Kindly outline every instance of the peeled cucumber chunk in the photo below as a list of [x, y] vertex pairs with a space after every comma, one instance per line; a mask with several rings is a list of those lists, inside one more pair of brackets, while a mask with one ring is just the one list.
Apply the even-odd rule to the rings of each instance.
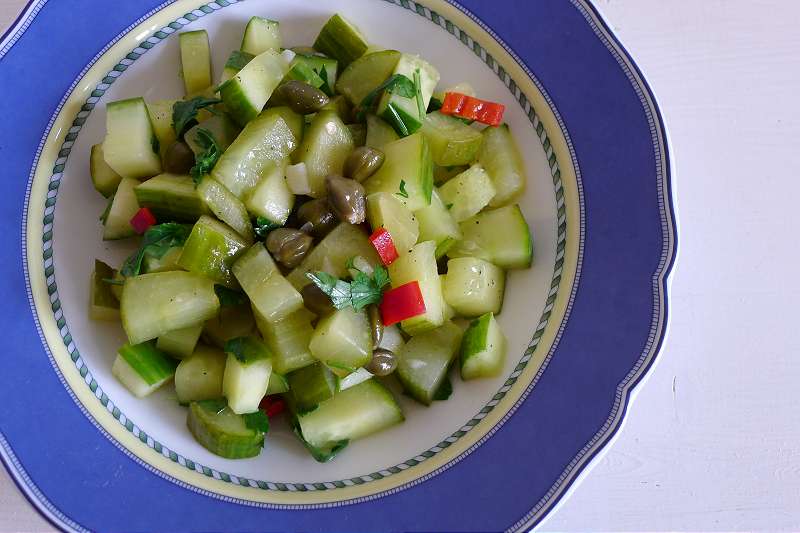
[[211, 133], [219, 149], [225, 151], [236, 138], [242, 129], [236, 124], [226, 115], [219, 114], [214, 115], [190, 128], [184, 135], [184, 139], [196, 157], [205, 150], [198, 141], [198, 130], [203, 129]]
[[176, 134], [173, 125], [172, 115], [174, 105], [177, 100], [170, 99], [166, 100], [160, 100], [152, 102], [146, 104], [148, 109], [152, 126], [159, 145], [159, 153], [162, 161], [168, 147], [176, 140]]
[[433, 162], [437, 165], [444, 166], [467, 165], [473, 162], [477, 158], [483, 139], [481, 132], [469, 126], [460, 120], [452, 116], [444, 115], [438, 112], [433, 112], [426, 116], [422, 127], [422, 131], [430, 145]]
[[382, 149], [386, 144], [398, 139], [399, 137], [392, 127], [381, 118], [372, 114], [368, 114], [366, 118], [367, 130], [365, 141], [365, 145], [373, 148]]
[[275, 371], [281, 374], [286, 374], [314, 363], [316, 361], [309, 351], [309, 343], [314, 330], [311, 324], [314, 315], [304, 308], [301, 308], [278, 320], [269, 321], [256, 312], [255, 316], [256, 324], [262, 336], [272, 352], [273, 356], [273, 366]]
[[442, 384], [447, 377], [448, 371], [458, 351], [462, 336], [462, 330], [451, 322], [445, 322], [442, 326], [411, 338], [399, 353], [396, 374], [406, 392], [425, 405], [430, 405]]
[[478, 158], [479, 163], [488, 171], [497, 193], [488, 204], [492, 207], [500, 207], [514, 202], [525, 191], [526, 179], [523, 162], [519, 150], [507, 124], [503, 124], [498, 127], [488, 127], [482, 131], [483, 143]]
[[[511, 205], [483, 212], [459, 224], [463, 237], [448, 251], [447, 255], [452, 258], [459, 257], [476, 257], [486, 260], [503, 269], [527, 268], [531, 265], [533, 254], [533, 244], [529, 228], [518, 205]], [[502, 240], [496, 237], [502, 235]]]
[[257, 16], [253, 16], [249, 21], [245, 29], [241, 46], [241, 51], [256, 56], [268, 50], [280, 51], [282, 44], [282, 39], [279, 22]]
[[388, 231], [399, 255], [407, 252], [417, 242], [419, 235], [419, 225], [415, 216], [395, 195], [385, 192], [378, 192], [367, 197], [367, 218], [373, 231], [383, 227]]
[[346, 97], [351, 104], [355, 106], [360, 105], [366, 96], [391, 76], [402, 54], [395, 50], [384, 50], [366, 54], [350, 64], [341, 74], [336, 83], [336, 91]]
[[229, 407], [234, 413], [241, 414], [254, 412], [258, 410], [260, 402], [266, 394], [272, 369], [271, 353], [266, 345], [254, 337], [240, 337], [226, 343], [225, 350], [227, 354], [223, 382], [223, 395], [227, 398]]
[[120, 308], [123, 327], [131, 344], [137, 344], [160, 336], [171, 331], [188, 327], [204, 321], [217, 314], [219, 307], [219, 301], [214, 291], [212, 280], [193, 273], [179, 271], [147, 274], [126, 278], [121, 297]]
[[183, 359], [191, 355], [194, 351], [200, 337], [203, 327], [202, 323], [191, 326], [171, 331], [159, 336], [156, 343], [156, 347], [163, 352], [177, 359]]
[[313, 410], [321, 403], [333, 397], [337, 387], [336, 378], [329, 368], [318, 362], [294, 371], [287, 375], [287, 379], [294, 405], [298, 411], [302, 413]]
[[259, 242], [250, 247], [233, 266], [233, 273], [244, 291], [250, 299], [253, 307], [265, 319], [271, 321], [279, 320], [298, 310], [303, 307], [303, 300], [300, 294], [282, 275], [263, 243]]
[[218, 315], [206, 321], [203, 328], [204, 340], [222, 349], [227, 341], [237, 337], [246, 336], [252, 334], [255, 326], [255, 321], [249, 303], [245, 304], [232, 306], [222, 306]]
[[318, 112], [304, 133], [303, 140], [293, 157], [295, 163], [305, 162], [311, 188], [311, 196], [318, 198], [326, 195], [324, 178], [329, 174], [341, 174], [345, 160], [354, 148], [354, 143], [349, 130], [336, 112], [328, 110]]
[[460, 351], [461, 377], [466, 380], [483, 377], [490, 377], [498, 375], [502, 369], [506, 351], [506, 339], [500, 327], [492, 313], [487, 313], [472, 322], [464, 334]]
[[249, 243], [231, 228], [223, 223], [208, 216], [204, 215], [194, 225], [191, 232], [184, 245], [178, 264], [187, 270], [204, 276], [211, 280], [231, 288], [236, 288], [237, 284], [231, 269], [237, 258], [245, 252]]
[[343, 68], [363, 55], [369, 46], [367, 40], [358, 28], [339, 14], [334, 14], [323, 26], [313, 46], [318, 51], [337, 60]]
[[382, 192], [392, 193], [412, 211], [418, 210], [429, 204], [433, 187], [432, 164], [429, 148], [424, 136], [420, 132], [386, 144], [382, 149], [385, 155], [384, 164], [364, 184], [367, 194]]
[[248, 212], [257, 217], [263, 217], [271, 222], [280, 226], [285, 224], [294, 206], [295, 196], [289, 188], [285, 178], [285, 166], [276, 164], [265, 169], [259, 182], [246, 196], [245, 205]]
[[372, 357], [372, 337], [370, 323], [365, 311], [356, 311], [350, 307], [344, 307], [320, 319], [314, 330], [309, 347], [312, 354], [315, 358], [330, 367], [335, 374], [342, 376], [347, 375], [370, 361]]
[[174, 381], [177, 399], [182, 404], [200, 400], [210, 400], [222, 397], [222, 388], [226, 357], [221, 350], [203, 345], [199, 345], [189, 356], [181, 360], [176, 369]]
[[462, 236], [458, 223], [454, 220], [450, 212], [439, 197], [438, 191], [433, 190], [430, 204], [414, 212], [419, 228], [419, 235], [418, 240], [422, 242], [430, 240], [436, 242], [436, 249], [435, 254], [437, 259], [446, 254], [449, 250]]
[[142, 273], [146, 273], [163, 272], [177, 270], [182, 270], [178, 264], [178, 260], [184, 247], [178, 246], [169, 249], [162, 257], [158, 258], [149, 254], [144, 254], [142, 262]]
[[448, 270], [443, 282], [443, 290], [445, 302], [451, 306], [459, 316], [468, 317], [474, 317], [490, 312], [495, 314], [500, 312], [502, 305], [505, 286], [505, 275], [504, 271], [491, 263], [480, 258], [468, 257], [449, 259], [447, 266]]
[[406, 136], [415, 132], [421, 128], [426, 116], [426, 111], [434, 89], [438, 83], [440, 76], [438, 70], [429, 63], [418, 56], [403, 53], [396, 65], [393, 74], [404, 75], [418, 86], [418, 94], [409, 98], [394, 92], [385, 92], [378, 104], [376, 113], [389, 123], [400, 136]]
[[190, 176], [164, 173], [156, 176], [140, 184], [136, 184], [134, 191], [138, 204], [151, 210], [156, 217], [164, 220], [194, 222], [201, 216], [210, 212], [196, 188], [194, 182]]
[[106, 107], [106, 135], [103, 145], [103, 152], [106, 163], [123, 178], [140, 179], [156, 175], [161, 171], [161, 160], [159, 154], [159, 143], [154, 131], [144, 98], [139, 97], [108, 103]]
[[[313, 453], [317, 450], [336, 451], [341, 450], [348, 441], [365, 437], [404, 421], [404, 416], [399, 406], [389, 390], [376, 379], [370, 379], [337, 394], [332, 398], [324, 402], [311, 412], [297, 415], [297, 426], [299, 435]], [[330, 460], [336, 452], [322, 455], [315, 454], [315, 459], [322, 461]]]
[[243, 126], [258, 116], [274, 90], [289, 70], [289, 65], [277, 50], [269, 49], [257, 55], [230, 79], [223, 84], [219, 89], [221, 97], [229, 114], [239, 125]]
[[171, 379], [175, 374], [176, 363], [160, 351], [150, 342], [136, 344], [127, 344], [119, 349], [117, 357], [112, 366], [112, 374], [135, 396], [141, 398], [149, 395]]
[[123, 178], [118, 185], [117, 190], [110, 202], [110, 207], [105, 215], [103, 236], [103, 240], [116, 240], [131, 237], [135, 235], [135, 231], [130, 224], [131, 218], [136, 214], [140, 207], [134, 190], [140, 184], [137, 180], [129, 178]]
[[253, 227], [244, 204], [224, 186], [209, 176], [205, 176], [197, 187], [197, 192], [214, 215], [237, 232], [247, 244], [251, 244], [254, 239]]
[[256, 429], [248, 428], [244, 417], [233, 412], [226, 404], [224, 400], [214, 399], [191, 402], [187, 420], [187, 425], [191, 433], [200, 444], [213, 453], [219, 456], [231, 459], [238, 459], [258, 456], [263, 446], [264, 440], [264, 433]]
[[92, 273], [90, 282], [89, 313], [90, 318], [94, 320], [119, 320], [120, 314], [118, 301], [111, 290], [111, 285], [107, 280], [112, 280], [116, 272], [114, 269], [102, 261], [95, 259], [94, 264], [94, 269]]
[[304, 116], [295, 112], [287, 106], [277, 106], [266, 109], [262, 112], [261, 117], [265, 120], [274, 117], [281, 117], [286, 124], [294, 137], [295, 143], [291, 149], [299, 145], [302, 140], [304, 132], [305, 124]]
[[92, 146], [90, 154], [90, 174], [95, 189], [107, 198], [113, 195], [122, 178], [106, 163], [103, 155], [102, 144], [97, 144]]
[[287, 276], [287, 280], [298, 290], [311, 282], [306, 276], [306, 272], [317, 271], [323, 271], [341, 279], [349, 275], [346, 264], [349, 259], [356, 256], [361, 256], [372, 266], [380, 265], [381, 262], [363, 227], [342, 223], [335, 228], [307, 254], [301, 263]]
[[256, 186], [265, 170], [270, 166], [284, 162], [297, 146], [297, 142], [292, 131], [283, 118], [268, 110], [247, 124], [237, 138], [223, 154], [213, 168], [211, 176], [226, 187], [240, 199]]
[[392, 287], [394, 288], [417, 280], [426, 309], [425, 313], [402, 321], [401, 326], [404, 331], [412, 336], [442, 325], [443, 321], [443, 308], [444, 300], [435, 255], [436, 244], [433, 240], [416, 244], [407, 254], [398, 257], [388, 268]]
[[443, 184], [439, 189], [440, 197], [449, 210], [454, 219], [458, 222], [465, 220], [475, 215], [488, 205], [495, 194], [495, 190], [490, 177], [483, 167], [477, 164]]
[[212, 84], [210, 48], [206, 30], [197, 30], [179, 33], [179, 42], [183, 80], [186, 94], [193, 94], [203, 90]]

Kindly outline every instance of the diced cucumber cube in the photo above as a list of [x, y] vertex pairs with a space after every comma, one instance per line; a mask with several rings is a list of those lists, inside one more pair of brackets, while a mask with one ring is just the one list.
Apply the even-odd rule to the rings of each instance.
[[203, 328], [202, 323], [196, 325], [171, 331], [159, 336], [157, 340], [156, 347], [163, 352], [178, 359], [183, 359], [189, 356], [193, 353], [198, 342]]
[[123, 178], [118, 185], [117, 190], [110, 202], [110, 207], [105, 215], [103, 236], [103, 240], [116, 240], [131, 237], [135, 235], [135, 231], [130, 224], [131, 218], [136, 214], [140, 207], [134, 190], [139, 184], [137, 180], [129, 178]]
[[460, 357], [462, 378], [466, 380], [483, 377], [490, 377], [498, 375], [502, 369], [506, 351], [506, 339], [493, 314], [487, 313], [471, 323], [464, 335], [461, 345]]
[[225, 354], [221, 350], [207, 346], [199, 345], [191, 355], [185, 358], [178, 364], [175, 374], [175, 389], [178, 401], [182, 404], [200, 400], [208, 400], [222, 398], [222, 389], [226, 360]]
[[279, 22], [257, 16], [253, 16], [249, 21], [245, 29], [241, 46], [241, 51], [256, 56], [268, 50], [280, 51], [282, 44], [282, 39]]
[[433, 173], [434, 177], [434, 183], [439, 186], [454, 177], [469, 169], [469, 165], [442, 166], [434, 165], [434, 169]]
[[491, 179], [482, 166], [476, 164], [457, 176], [448, 181], [439, 188], [439, 193], [443, 202], [449, 209], [450, 213], [458, 223], [475, 215], [488, 205], [495, 192]]
[[302, 308], [281, 319], [273, 321], [269, 321], [256, 313], [256, 324], [263, 337], [273, 354], [273, 366], [275, 371], [282, 374], [286, 374], [314, 363], [316, 361], [311, 354], [309, 348], [309, 343], [314, 330], [311, 324], [315, 315]]
[[290, 65], [289, 71], [283, 81], [296, 80], [307, 84], [319, 89], [325, 84], [325, 80], [304, 60], [304, 56], [298, 54], [295, 56]]
[[121, 176], [134, 179], [140, 179], [156, 175], [161, 171], [161, 162], [159, 154], [159, 143], [154, 131], [145, 101], [140, 97], [108, 103], [106, 107], [106, 135], [103, 145], [104, 158], [110, 167]]
[[233, 273], [250, 299], [254, 309], [269, 321], [277, 321], [302, 308], [303, 300], [299, 292], [283, 277], [269, 253], [261, 242], [252, 245], [233, 266]]
[[249, 304], [221, 307], [219, 314], [205, 322], [203, 330], [204, 337], [207, 341], [222, 349], [227, 341], [237, 337], [246, 336], [251, 334], [255, 326], [255, 322], [252, 311]]
[[95, 189], [107, 198], [113, 195], [122, 178], [106, 163], [103, 155], [102, 144], [97, 144], [92, 146], [90, 154], [90, 173]]
[[374, 377], [366, 368], [362, 367], [350, 373], [345, 376], [338, 379], [337, 390], [342, 391], [346, 390], [355, 386]]
[[205, 176], [197, 187], [197, 192], [211, 211], [223, 222], [236, 231], [246, 244], [251, 244], [254, 239], [253, 227], [244, 204], [224, 186], [209, 176]]
[[311, 196], [318, 198], [326, 195], [324, 178], [329, 174], [341, 174], [345, 160], [355, 147], [350, 132], [336, 112], [329, 110], [324, 110], [316, 114], [304, 134], [303, 141], [293, 156], [295, 163], [305, 162], [311, 188]]
[[176, 139], [176, 134], [173, 125], [172, 115], [174, 104], [179, 100], [160, 100], [152, 102], [146, 104], [149, 112], [151, 123], [159, 145], [159, 153], [162, 160], [167, 149]]
[[392, 193], [411, 210], [415, 211], [429, 205], [433, 186], [432, 173], [432, 163], [427, 142], [421, 133], [417, 133], [386, 144], [382, 149], [385, 155], [384, 164], [364, 184], [367, 194], [382, 192]]
[[92, 320], [119, 320], [120, 314], [118, 301], [111, 290], [111, 285], [107, 280], [112, 280], [116, 272], [114, 269], [102, 261], [95, 259], [94, 266], [90, 282], [89, 315]]
[[318, 362], [289, 373], [287, 379], [295, 408], [301, 413], [313, 410], [321, 403], [333, 397], [336, 390], [336, 378], [329, 368]]
[[203, 215], [211, 213], [199, 194], [191, 177], [182, 175], [163, 173], [148, 180], [141, 184], [137, 182], [134, 192], [138, 205], [149, 208], [156, 217], [166, 220], [171, 220], [193, 222]]
[[526, 180], [524, 166], [519, 150], [507, 124], [503, 124], [498, 127], [488, 127], [482, 131], [483, 144], [477, 159], [484, 166], [491, 178], [497, 193], [489, 205], [493, 207], [500, 207], [514, 202], [524, 191]]
[[278, 117], [282, 118], [291, 131], [295, 141], [295, 147], [299, 145], [303, 138], [305, 123], [304, 116], [295, 112], [287, 106], [278, 106], [265, 109], [262, 113], [263, 120], [268, 120], [271, 118]]
[[427, 312], [400, 322], [402, 329], [410, 335], [415, 335], [442, 325], [443, 321], [443, 306], [444, 300], [435, 255], [436, 244], [433, 240], [416, 244], [407, 254], [401, 256], [388, 267], [392, 287], [397, 287], [417, 280]]
[[430, 204], [414, 212], [419, 226], [419, 241], [426, 241], [430, 240], [436, 243], [436, 255], [437, 259], [445, 255], [448, 251], [462, 236], [458, 223], [454, 220], [450, 212], [440, 199], [438, 191], [433, 190]]
[[146, 253], [143, 258], [142, 263], [142, 272], [145, 273], [164, 272], [182, 269], [177, 263], [183, 250], [183, 246], [176, 246], [169, 249], [162, 257], [158, 258]]
[[372, 338], [369, 319], [364, 311], [356, 311], [350, 307], [337, 310], [331, 314], [320, 319], [314, 330], [309, 347], [312, 354], [316, 359], [324, 363], [332, 369], [334, 373], [341, 376], [349, 374], [370, 361], [372, 356]]
[[203, 152], [204, 148], [198, 141], [198, 131], [201, 129], [208, 131], [213, 137], [217, 145], [221, 151], [225, 151], [241, 132], [241, 128], [236, 124], [226, 115], [218, 114], [211, 117], [197, 124], [188, 130], [184, 135], [184, 139], [190, 148], [196, 156]]
[[194, 225], [191, 232], [184, 245], [178, 264], [184, 269], [204, 276], [216, 282], [235, 289], [237, 284], [231, 269], [237, 258], [245, 252], [248, 244], [241, 236], [228, 226], [204, 214]]
[[234, 50], [229, 55], [224, 66], [219, 85], [230, 79], [255, 57], [255, 55], [238, 50]]
[[313, 45], [315, 49], [326, 55], [335, 58], [344, 67], [363, 55], [369, 46], [367, 40], [358, 28], [339, 14], [334, 14], [324, 25]]
[[433, 92], [439, 80], [439, 73], [431, 64], [417, 56], [403, 53], [396, 65], [393, 74], [398, 75], [403, 75], [414, 82], [417, 88], [417, 94], [411, 97], [402, 96], [396, 92], [384, 92], [377, 108], [377, 114], [388, 122], [400, 136], [408, 136], [421, 128], [426, 116], [425, 114]]
[[385, 192], [378, 192], [367, 197], [367, 217], [372, 229], [384, 228], [388, 231], [397, 250], [398, 254], [405, 254], [417, 242], [419, 235], [419, 225], [415, 216], [395, 195]]
[[287, 379], [283, 376], [274, 371], [270, 374], [270, 378], [267, 390], [267, 396], [278, 394], [282, 394], [289, 391], [289, 385]]
[[224, 400], [214, 399], [197, 401], [190, 404], [187, 422], [188, 428], [197, 441], [208, 450], [219, 456], [231, 459], [254, 457], [260, 453], [264, 442], [264, 432], [248, 427], [244, 417], [233, 412], [226, 404]]
[[266, 345], [254, 337], [240, 337], [227, 342], [224, 350], [228, 354], [225, 367], [223, 383], [223, 395], [227, 398], [229, 407], [234, 413], [241, 414], [254, 412], [258, 410], [259, 404], [266, 394], [272, 369], [272, 354]]
[[135, 396], [141, 398], [151, 394], [174, 376], [176, 363], [154, 347], [153, 343], [146, 342], [138, 344], [127, 344], [119, 349], [117, 357], [112, 366], [112, 374]]
[[346, 97], [352, 105], [356, 106], [361, 104], [365, 97], [391, 76], [402, 54], [395, 50], [384, 50], [366, 54], [350, 64], [341, 74], [336, 83], [336, 91]]
[[483, 139], [481, 132], [467, 125], [457, 118], [436, 112], [427, 115], [422, 126], [422, 131], [430, 145], [433, 162], [437, 165], [446, 166], [471, 164], [477, 158]]
[[461, 329], [451, 322], [446, 322], [442, 326], [411, 338], [399, 353], [396, 374], [406, 392], [425, 405], [430, 405], [439, 389], [446, 378], [451, 364], [458, 350], [462, 335]]
[[236, 122], [243, 126], [257, 117], [273, 92], [288, 71], [289, 65], [285, 59], [278, 51], [270, 49], [257, 55], [230, 79], [225, 82], [219, 89], [221, 97], [229, 113]]
[[382, 149], [387, 144], [400, 138], [392, 127], [381, 118], [372, 114], [368, 114], [366, 118], [367, 130], [365, 145], [373, 148]]
[[273, 223], [281, 226], [285, 224], [294, 206], [295, 196], [289, 189], [285, 176], [285, 166], [276, 164], [265, 169], [260, 181], [250, 193], [246, 196], [245, 205], [248, 211], [253, 215], [263, 217]]
[[505, 284], [505, 275], [504, 271], [491, 263], [480, 258], [465, 257], [449, 259], [447, 273], [443, 282], [443, 290], [446, 303], [453, 307], [458, 315], [466, 317], [475, 317], [489, 312], [494, 313], [499, 313], [502, 306]]
[[[334, 96], [334, 89], [337, 79], [338, 62], [334, 59], [315, 55], [302, 54], [298, 53], [293, 61], [294, 66], [304, 65], [304, 67], [310, 70], [313, 74], [308, 77], [312, 80], [300, 79], [318, 88], [330, 96]], [[300, 69], [305, 72], [305, 68]], [[316, 85], [317, 81], [321, 84]]]
[[186, 94], [193, 94], [201, 91], [212, 85], [210, 48], [206, 30], [197, 30], [179, 33], [179, 41], [182, 72]]
[[160, 336], [171, 331], [188, 327], [204, 321], [217, 314], [219, 307], [219, 301], [214, 291], [212, 280], [193, 273], [180, 271], [172, 271], [140, 275], [135, 277], [126, 278], [120, 303], [120, 308], [123, 327], [131, 344], [137, 344]]
[[[459, 224], [463, 237], [448, 252], [448, 257], [478, 257], [490, 262], [503, 269], [526, 268], [530, 267], [533, 254], [533, 244], [529, 228], [518, 205], [510, 205], [489, 211], [483, 212]], [[503, 239], [498, 239], [497, 235], [502, 235]]]

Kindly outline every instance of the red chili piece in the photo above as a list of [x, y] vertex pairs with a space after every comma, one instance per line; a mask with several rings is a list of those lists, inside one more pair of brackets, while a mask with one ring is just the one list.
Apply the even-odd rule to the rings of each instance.
[[390, 233], [384, 228], [379, 228], [368, 238], [376, 250], [384, 265], [388, 265], [398, 258], [398, 254]]
[[387, 291], [383, 295], [383, 299], [380, 305], [380, 309], [384, 325], [388, 326], [425, 313], [426, 308], [422, 294], [419, 285], [418, 281], [413, 281]]
[[138, 234], [143, 234], [152, 226], [156, 223], [156, 218], [147, 207], [144, 207], [139, 209], [130, 221], [130, 224], [136, 232]]
[[285, 410], [286, 406], [285, 402], [279, 395], [271, 395], [262, 399], [259, 406], [269, 418], [276, 416]]
[[463, 118], [480, 122], [492, 126], [497, 126], [501, 124], [504, 112], [505, 105], [480, 99], [459, 93], [448, 92], [445, 95], [444, 101], [440, 110], [441, 114], [453, 115]]

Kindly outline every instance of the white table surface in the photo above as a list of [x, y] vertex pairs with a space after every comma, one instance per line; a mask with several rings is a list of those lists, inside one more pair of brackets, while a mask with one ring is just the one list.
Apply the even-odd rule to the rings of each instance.
[[[800, 530], [800, 349], [797, 270], [800, 259], [800, 211], [796, 207], [800, 191], [800, 30], [800, 1], [790, 0], [594, 0], [643, 71], [657, 95], [671, 136], [679, 233], [679, 255], [671, 283], [671, 317], [668, 336], [657, 363], [644, 385], [640, 386], [623, 427], [612, 446], [598, 459], [539, 529], [546, 530]], [[0, 468], [0, 532], [49, 531], [53, 529], [34, 512]], [[0, 30], [5, 29], [22, 7], [24, 0], [0, 0]]]

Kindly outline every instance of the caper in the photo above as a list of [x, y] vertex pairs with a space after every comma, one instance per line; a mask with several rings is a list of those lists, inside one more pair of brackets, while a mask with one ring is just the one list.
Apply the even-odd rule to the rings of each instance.
[[297, 219], [300, 226], [301, 230], [318, 238], [322, 238], [334, 228], [337, 224], [337, 219], [326, 199], [322, 198], [308, 201], [301, 206], [297, 212]]
[[301, 231], [289, 228], [279, 228], [270, 232], [267, 237], [266, 242], [267, 249], [271, 252], [275, 260], [287, 267], [292, 268], [298, 265], [309, 250], [313, 241], [312, 237]]
[[303, 287], [300, 292], [304, 302], [305, 307], [312, 312], [320, 316], [324, 316], [333, 312], [335, 309], [328, 295], [325, 294], [318, 286], [313, 283], [311, 283]]
[[195, 163], [195, 157], [193, 152], [189, 146], [185, 142], [178, 140], [169, 145], [165, 152], [164, 161], [164, 171], [176, 174], [187, 174]]
[[397, 368], [397, 359], [394, 353], [385, 349], [380, 348], [373, 351], [372, 360], [364, 367], [371, 373], [378, 376], [385, 376], [391, 374]]
[[359, 224], [365, 221], [366, 215], [366, 210], [365, 189], [361, 184], [354, 180], [331, 174], [326, 177], [326, 187], [328, 195], [328, 201], [334, 212], [341, 220], [354, 224]]
[[296, 80], [291, 80], [282, 84], [274, 91], [274, 95], [277, 101], [284, 103], [294, 111], [303, 115], [317, 112], [329, 102], [328, 96], [320, 90], [306, 83]]
[[368, 178], [378, 170], [384, 162], [385, 156], [382, 151], [375, 148], [365, 146], [361, 146], [352, 151], [345, 161], [343, 169], [344, 175], [357, 181], [362, 182]]
[[375, 305], [370, 305], [368, 308], [368, 314], [372, 334], [373, 344], [373, 349], [377, 349], [383, 337], [383, 324], [379, 308]]

